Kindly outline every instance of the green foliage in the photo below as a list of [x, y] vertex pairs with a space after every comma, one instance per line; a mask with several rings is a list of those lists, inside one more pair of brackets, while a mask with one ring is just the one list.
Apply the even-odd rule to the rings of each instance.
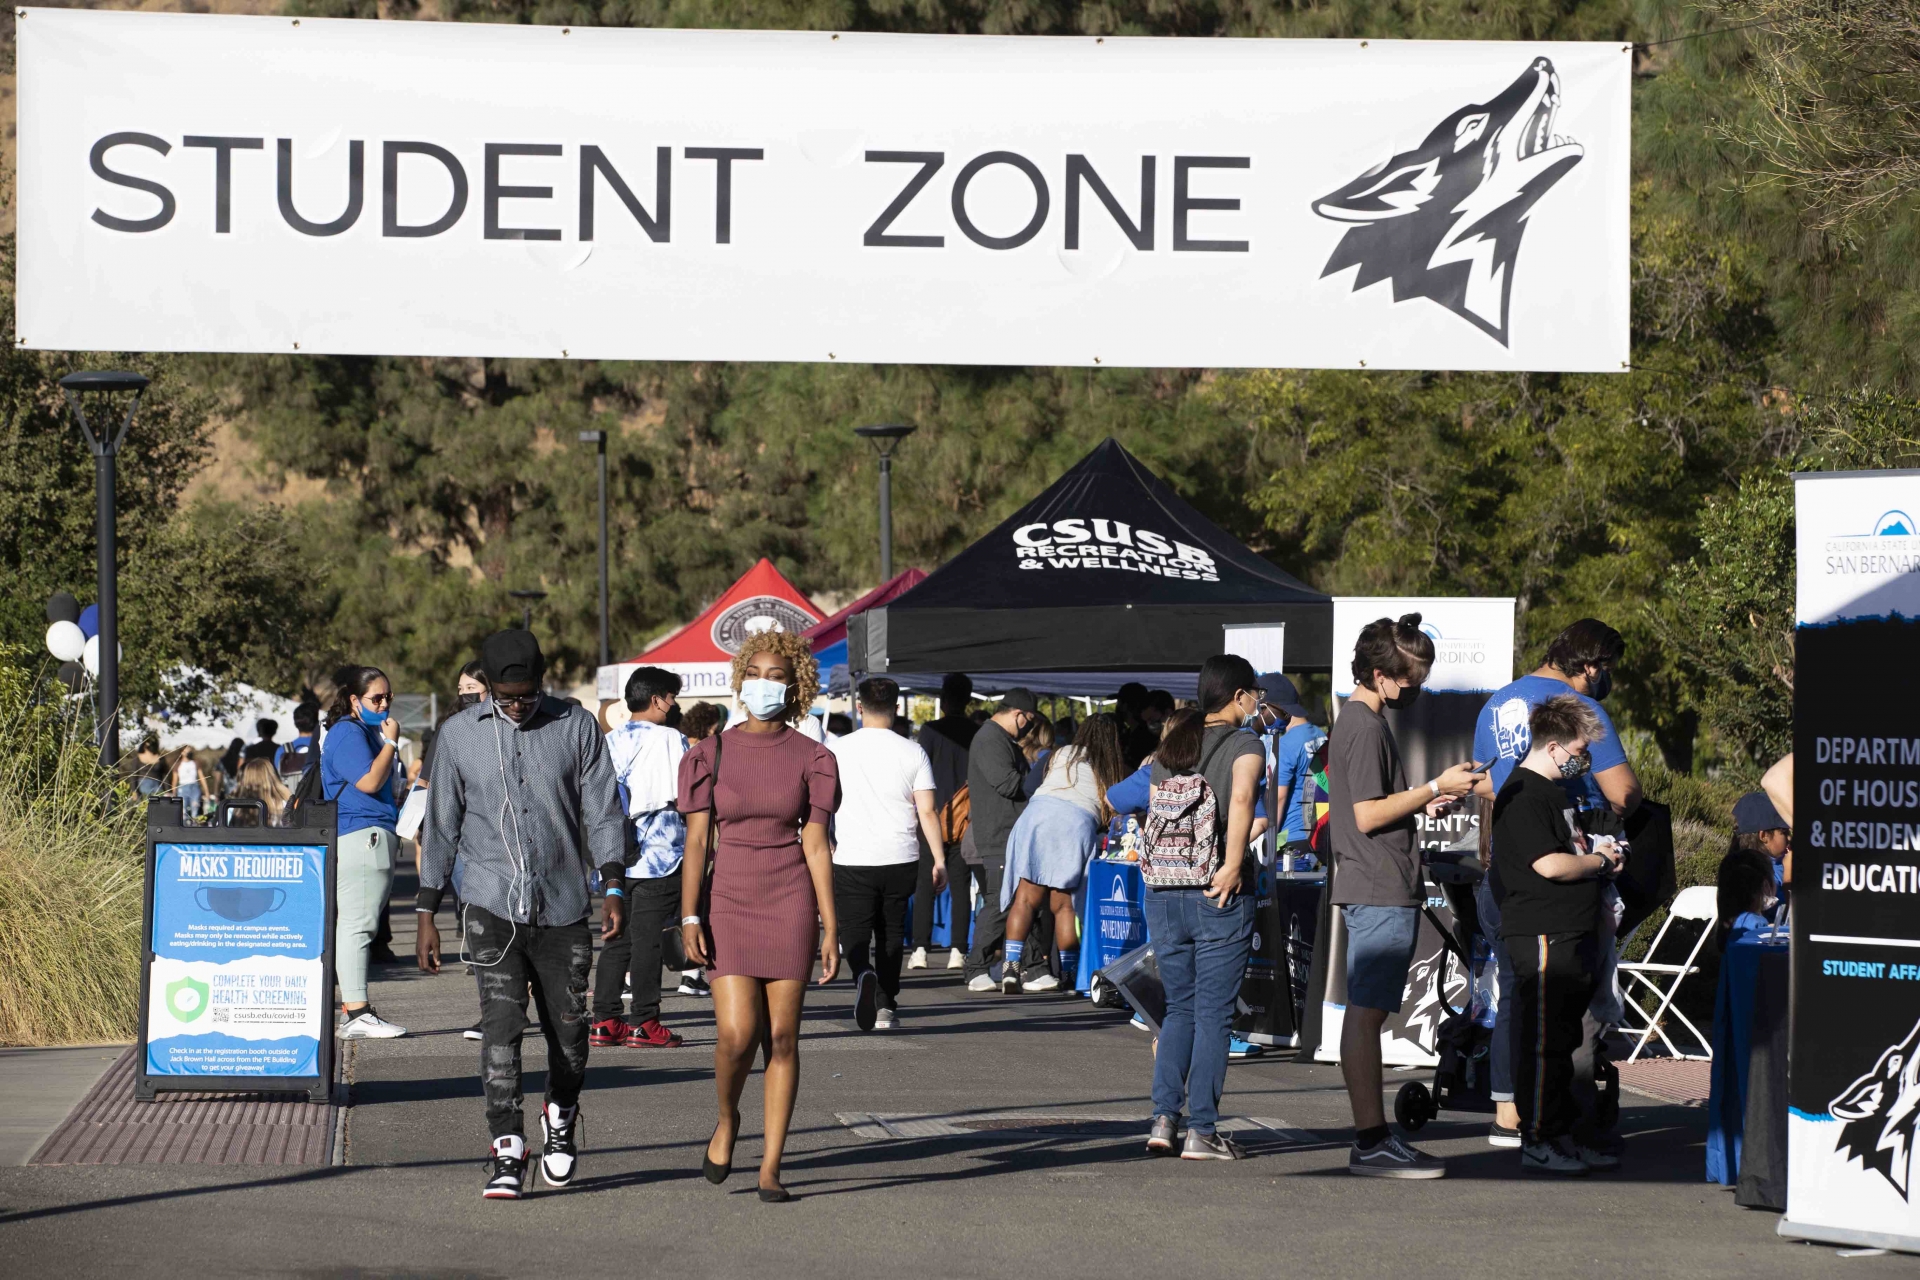
[[126, 1040], [133, 1034], [139, 988], [143, 807], [117, 779], [99, 769], [98, 754], [87, 739], [88, 718], [66, 714], [59, 703], [38, 701], [42, 685], [21, 649], [0, 646], [0, 974], [0, 1046]]
[[[296, 524], [280, 509], [182, 503], [186, 487], [208, 458], [214, 401], [188, 361], [178, 357], [34, 352], [16, 347], [12, 291], [14, 246], [11, 235], [0, 241], [0, 641], [44, 656], [45, 602], [59, 588], [89, 602], [96, 598], [95, 464], [70, 417], [57, 380], [77, 368], [133, 368], [153, 379], [119, 457], [117, 496], [123, 700], [131, 708], [186, 710], [202, 707], [219, 684], [240, 679], [272, 687], [298, 687], [323, 609], [324, 595], [310, 589], [315, 558], [301, 552]], [[211, 679], [171, 685], [166, 675], [185, 663], [200, 667]]]

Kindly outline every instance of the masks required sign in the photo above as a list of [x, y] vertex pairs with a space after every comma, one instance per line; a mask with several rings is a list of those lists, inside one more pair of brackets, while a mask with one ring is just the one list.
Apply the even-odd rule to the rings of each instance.
[[33, 348], [642, 359], [1618, 371], [1629, 357], [1629, 50], [1625, 44], [991, 37], [605, 29], [24, 9], [19, 19], [19, 342]]
[[269, 1076], [315, 1076], [330, 994], [325, 988], [326, 898], [323, 845], [159, 843], [153, 857], [152, 957], [148, 983], [146, 1072], [150, 1075]]

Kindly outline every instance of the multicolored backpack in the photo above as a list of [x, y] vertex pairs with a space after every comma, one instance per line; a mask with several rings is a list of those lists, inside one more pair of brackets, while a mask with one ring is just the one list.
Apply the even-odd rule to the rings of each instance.
[[1152, 786], [1139, 866], [1145, 884], [1155, 889], [1208, 887], [1220, 864], [1216, 795], [1204, 776], [1204, 768], [1215, 752], [1230, 739], [1231, 734], [1222, 734], [1202, 757], [1194, 773], [1170, 776]]

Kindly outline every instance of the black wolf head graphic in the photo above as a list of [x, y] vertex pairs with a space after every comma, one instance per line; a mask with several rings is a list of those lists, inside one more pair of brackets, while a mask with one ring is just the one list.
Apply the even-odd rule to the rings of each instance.
[[1464, 106], [1441, 121], [1416, 148], [1400, 153], [1312, 204], [1319, 216], [1352, 225], [1327, 263], [1321, 278], [1357, 265], [1356, 290], [1390, 278], [1396, 303], [1416, 296], [1433, 299], [1507, 346], [1509, 301], [1516, 259], [1530, 209], [1585, 154], [1580, 144], [1552, 133], [1561, 98], [1559, 78], [1550, 59], [1541, 57], [1491, 102]]
[[1920, 1022], [1902, 1042], [1887, 1049], [1870, 1071], [1860, 1077], [1829, 1105], [1829, 1114], [1844, 1122], [1836, 1149], [1884, 1176], [1905, 1199], [1909, 1198], [1912, 1160], [1917, 1124], [1920, 1119]]

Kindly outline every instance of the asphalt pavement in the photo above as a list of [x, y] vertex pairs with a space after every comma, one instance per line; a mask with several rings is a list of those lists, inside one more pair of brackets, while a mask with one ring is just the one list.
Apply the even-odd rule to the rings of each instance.
[[[1834, 1249], [1779, 1241], [1773, 1215], [1736, 1208], [1730, 1193], [1702, 1181], [1704, 1113], [1627, 1096], [1623, 1124], [1631, 1146], [1621, 1175], [1562, 1183], [1523, 1177], [1516, 1152], [1489, 1149], [1479, 1117], [1443, 1115], [1420, 1134], [1421, 1145], [1450, 1159], [1451, 1177], [1423, 1184], [1357, 1179], [1346, 1174], [1348, 1114], [1337, 1066], [1294, 1063], [1286, 1052], [1232, 1066], [1225, 1103], [1255, 1154], [1233, 1165], [1147, 1158], [1143, 1150], [1151, 1060], [1149, 1037], [1078, 997], [969, 995], [946, 969], [909, 973], [899, 1031], [860, 1033], [846, 982], [810, 992], [802, 1051], [802, 1087], [784, 1171], [794, 1202], [765, 1206], [754, 1194], [760, 1127], [759, 1079], [750, 1083], [733, 1178], [716, 1188], [700, 1177], [701, 1150], [714, 1125], [711, 1006], [702, 999], [669, 997], [664, 1016], [689, 1042], [678, 1050], [593, 1050], [585, 1096], [585, 1149], [576, 1185], [507, 1203], [480, 1199], [486, 1140], [475, 1046], [458, 1033], [475, 1018], [475, 981], [455, 963], [431, 978], [403, 965], [376, 968], [373, 998], [384, 1015], [412, 1029], [407, 1039], [354, 1045], [344, 1165], [300, 1171], [139, 1166], [0, 1168], [0, 1255], [11, 1275], [470, 1277], [518, 1276], [913, 1277], [1319, 1276], [1764, 1276], [1913, 1274], [1913, 1258], [1837, 1259]], [[525, 1048], [530, 1100], [541, 1085], [544, 1052], [536, 1034]], [[1389, 1092], [1415, 1074], [1388, 1072]]]

